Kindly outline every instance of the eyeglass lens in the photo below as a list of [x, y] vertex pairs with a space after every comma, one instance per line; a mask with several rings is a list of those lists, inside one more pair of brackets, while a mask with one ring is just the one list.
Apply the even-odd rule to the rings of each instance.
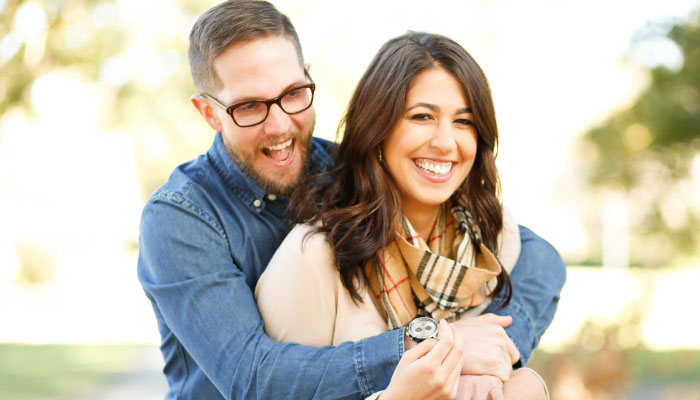
[[[240, 105], [234, 109], [233, 116], [236, 122], [241, 125], [253, 125], [262, 122], [267, 116], [269, 106], [263, 101], [251, 101], [251, 102]], [[302, 88], [298, 88], [287, 93], [282, 96], [278, 103], [284, 112], [291, 114], [301, 112], [310, 106], [312, 98], [312, 90], [306, 86]]]

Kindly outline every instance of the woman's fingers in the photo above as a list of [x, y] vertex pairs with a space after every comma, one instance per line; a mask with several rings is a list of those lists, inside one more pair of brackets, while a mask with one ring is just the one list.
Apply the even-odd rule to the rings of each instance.
[[452, 349], [454, 345], [454, 334], [453, 330], [445, 320], [441, 320], [439, 324], [439, 338], [438, 342], [432, 350], [425, 357], [427, 362], [430, 362], [435, 367], [441, 365]]
[[450, 389], [450, 397], [455, 399], [459, 386], [459, 382], [462, 366], [462, 344], [460, 339], [450, 324], [444, 324], [446, 325], [445, 329], [450, 329], [454, 343], [450, 351], [444, 359], [441, 365], [439, 366], [440, 370], [440, 375], [446, 377], [444, 388]]
[[462, 353], [462, 344], [461, 340], [454, 330], [455, 329], [451, 325], [447, 324], [447, 328], [452, 329], [452, 335], [454, 343], [450, 351], [443, 361], [441, 366], [447, 371], [452, 371], [454, 368], [461, 372], [462, 362], [463, 362]]
[[456, 399], [465, 400], [504, 400], [503, 391], [503, 385], [499, 378], [489, 375], [462, 375], [459, 379], [459, 391]]
[[489, 400], [506, 400], [506, 399], [503, 393], [503, 387], [501, 386], [497, 386], [492, 388], [490, 392], [487, 394], [490, 395], [486, 398]]
[[409, 364], [419, 359], [427, 354], [437, 345], [438, 341], [433, 339], [427, 339], [418, 344], [409, 350], [405, 352], [399, 363]]
[[458, 392], [459, 386], [459, 382], [461, 374], [460, 368], [453, 369], [451, 373], [448, 377], [446, 381], [445, 388], [452, 388], [450, 395], [451, 398], [456, 398]]

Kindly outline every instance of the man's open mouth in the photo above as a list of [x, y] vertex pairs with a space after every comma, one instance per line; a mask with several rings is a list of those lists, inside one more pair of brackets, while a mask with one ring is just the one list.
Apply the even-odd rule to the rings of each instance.
[[287, 141], [271, 146], [267, 146], [263, 147], [262, 152], [270, 159], [277, 164], [284, 164], [291, 159], [294, 154], [295, 139], [288, 139]]

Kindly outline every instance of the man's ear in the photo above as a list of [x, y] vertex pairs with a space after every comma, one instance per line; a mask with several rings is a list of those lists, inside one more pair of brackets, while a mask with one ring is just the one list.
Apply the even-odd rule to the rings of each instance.
[[194, 95], [189, 99], [193, 105], [211, 127], [218, 132], [222, 131], [222, 125], [219, 119], [215, 113], [211, 105], [208, 100], [203, 97], [199, 95]]

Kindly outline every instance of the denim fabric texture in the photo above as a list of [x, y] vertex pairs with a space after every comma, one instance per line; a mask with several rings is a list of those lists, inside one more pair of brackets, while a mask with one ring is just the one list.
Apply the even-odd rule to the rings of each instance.
[[483, 313], [492, 313], [500, 315], [513, 315], [513, 322], [505, 331], [513, 341], [520, 353], [521, 358], [516, 366], [525, 366], [530, 361], [533, 352], [539, 343], [541, 337], [553, 319], [556, 311], [562, 288], [566, 278], [566, 267], [558, 252], [547, 242], [525, 227], [519, 226], [522, 250], [516, 265], [511, 274], [513, 293], [510, 303], [504, 308], [500, 308], [502, 300], [497, 294], [494, 300]]
[[[207, 153], [176, 168], [167, 182], [151, 196], [142, 213], [139, 242], [138, 277], [153, 307], [162, 341], [161, 348], [165, 363], [163, 370], [170, 388], [165, 399], [363, 398], [387, 386], [392, 373], [403, 353], [403, 329], [398, 329], [353, 343], [317, 348], [287, 343], [276, 343], [266, 336], [253, 294], [256, 283], [286, 232], [285, 213], [289, 200], [281, 196], [270, 196], [248, 179], [227, 154], [219, 132]], [[516, 313], [514, 324], [508, 329], [526, 363], [544, 330], [551, 323], [563, 280], [563, 264], [555, 249], [523, 227], [521, 231], [523, 243], [521, 255], [513, 275], [515, 291], [509, 306], [496, 312], [500, 314]], [[314, 138], [310, 155], [312, 173], [326, 171], [332, 165], [330, 154], [335, 147], [333, 143]]]

